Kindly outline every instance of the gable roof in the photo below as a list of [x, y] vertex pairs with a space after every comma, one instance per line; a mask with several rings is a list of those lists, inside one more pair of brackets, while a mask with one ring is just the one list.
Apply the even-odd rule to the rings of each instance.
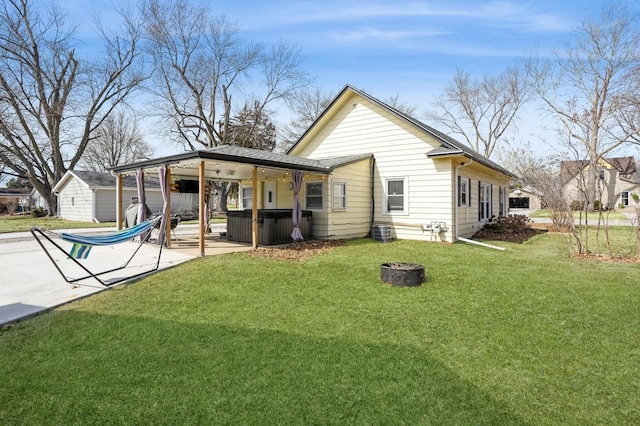
[[[634, 157], [630, 156], [620, 157], [603, 158], [602, 160], [606, 162], [619, 171], [620, 175], [631, 175], [627, 177], [620, 176], [621, 179], [636, 183], [640, 182], [640, 177], [637, 173], [637, 168]], [[567, 182], [578, 175], [581, 170], [582, 170], [590, 164], [590, 160], [578, 160], [574, 161], [561, 161], [560, 166], [561, 166], [560, 175], [563, 182]]]
[[[53, 193], [60, 190], [67, 184], [70, 179], [74, 177], [82, 182], [90, 189], [116, 189], [116, 178], [108, 172], [87, 171], [75, 170], [68, 170], [59, 182], [58, 182], [53, 189]], [[136, 176], [123, 176], [123, 188], [128, 189], [137, 189]], [[159, 189], [160, 187], [158, 178], [145, 176], [145, 189]]]
[[394, 108], [366, 93], [354, 87], [347, 84], [340, 92], [323, 112], [287, 152], [291, 152], [311, 131], [321, 119], [328, 115], [330, 110], [338, 103], [339, 99], [349, 93], [356, 94], [372, 102], [388, 112], [392, 114], [421, 131], [430, 135], [440, 142], [440, 146], [427, 153], [428, 157], [435, 158], [453, 155], [462, 155], [510, 177], [516, 177], [513, 173], [472, 149], [466, 145], [439, 131], [404, 113]]

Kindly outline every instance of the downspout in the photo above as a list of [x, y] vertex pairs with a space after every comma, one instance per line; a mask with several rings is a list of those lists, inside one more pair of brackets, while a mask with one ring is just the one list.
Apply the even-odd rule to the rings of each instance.
[[92, 203], [92, 221], [95, 223], [100, 223], [96, 216], [97, 204], [97, 200], [98, 192], [95, 188], [91, 191], [93, 192]]
[[375, 161], [375, 157], [372, 157], [371, 163], [370, 174], [370, 182], [371, 204], [371, 211], [370, 228], [369, 226], [370, 231], [370, 233], [374, 224], [375, 210], [375, 204], [374, 183]]
[[455, 234], [455, 239], [463, 242], [472, 244], [503, 251], [505, 250], [505, 248], [499, 247], [465, 238], [459, 237], [459, 233], [458, 206], [459, 195], [458, 177], [459, 173], [458, 169], [471, 165], [474, 159], [469, 159], [469, 162], [465, 163], [462, 163], [455, 167], [454, 172], [454, 187], [456, 188], [455, 192], [454, 205]]

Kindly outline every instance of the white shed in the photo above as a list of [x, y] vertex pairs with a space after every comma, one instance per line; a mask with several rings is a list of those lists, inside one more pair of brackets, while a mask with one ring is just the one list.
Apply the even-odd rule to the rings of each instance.
[[[58, 198], [58, 216], [64, 219], [91, 222], [114, 222], [116, 218], [116, 178], [109, 173], [89, 171], [69, 170], [53, 189]], [[157, 178], [146, 176], [145, 181], [145, 188], [146, 204], [152, 212], [160, 211], [163, 203], [162, 196]], [[123, 202], [125, 207], [130, 204], [133, 199], [137, 199], [138, 195], [135, 176], [125, 176], [123, 182]], [[172, 194], [171, 200], [172, 208], [197, 202], [192, 194]]]

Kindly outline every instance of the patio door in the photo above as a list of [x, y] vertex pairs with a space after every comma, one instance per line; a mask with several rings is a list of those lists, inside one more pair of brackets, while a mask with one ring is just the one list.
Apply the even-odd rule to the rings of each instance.
[[263, 187], [263, 204], [265, 209], [276, 209], [276, 181], [265, 181]]

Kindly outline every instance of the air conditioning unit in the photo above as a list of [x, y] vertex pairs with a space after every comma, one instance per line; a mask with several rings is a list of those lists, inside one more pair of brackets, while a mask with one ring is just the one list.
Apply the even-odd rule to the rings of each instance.
[[373, 225], [371, 231], [371, 235], [373, 240], [380, 242], [389, 242], [391, 239], [391, 230], [390, 226], [386, 225]]

